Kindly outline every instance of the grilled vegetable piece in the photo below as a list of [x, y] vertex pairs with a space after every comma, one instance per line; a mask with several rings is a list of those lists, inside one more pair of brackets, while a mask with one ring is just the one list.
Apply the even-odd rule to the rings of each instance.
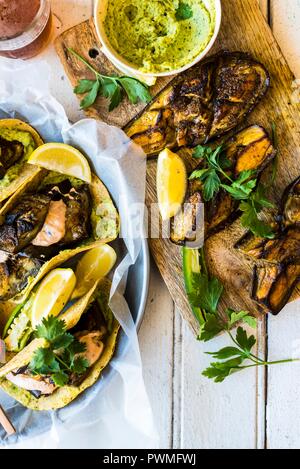
[[279, 314], [291, 297], [295, 288], [300, 280], [300, 264], [290, 263], [283, 268], [281, 265], [272, 265], [256, 268], [254, 274], [253, 295], [253, 299], [259, 303], [263, 307], [266, 312], [270, 312], [274, 315]]
[[279, 275], [276, 280], [273, 284], [269, 294], [267, 302], [267, 306], [271, 312], [275, 315], [279, 314], [289, 300], [295, 288], [300, 280], [300, 265], [292, 263], [287, 266]]
[[0, 136], [0, 178], [3, 178], [5, 175], [7, 170], [16, 163], [23, 157], [24, 153], [24, 145], [20, 142], [15, 140], [9, 141]]
[[155, 99], [143, 112], [139, 117], [124, 128], [126, 132], [137, 144], [141, 145], [148, 156], [155, 155], [165, 148], [172, 148], [186, 146], [194, 147], [224, 134], [233, 129], [242, 122], [247, 114], [251, 112], [268, 89], [270, 82], [269, 75], [265, 67], [246, 54], [240, 52], [219, 54], [202, 62], [173, 80]]
[[247, 256], [253, 259], [261, 259], [264, 251], [265, 246], [269, 241], [265, 238], [257, 237], [250, 232], [248, 232], [235, 244], [235, 248]]
[[35, 276], [39, 271], [43, 262], [35, 258], [27, 257], [26, 255], [20, 254], [13, 255], [3, 251], [0, 251], [0, 301], [5, 301], [11, 298], [21, 291], [27, 285], [28, 279]]
[[288, 187], [284, 195], [283, 200], [284, 204], [283, 208], [282, 223], [284, 227], [288, 227], [297, 225], [298, 227], [300, 224], [300, 178], [299, 178]]
[[273, 284], [276, 280], [281, 271], [281, 267], [277, 265], [268, 265], [261, 267], [255, 267], [254, 272], [253, 283], [252, 298], [263, 306], [267, 306], [267, 301], [271, 288]]
[[31, 195], [21, 197], [19, 202], [15, 208], [10, 212], [6, 214], [4, 225], [0, 226], [0, 249], [11, 253], [15, 253], [19, 252], [32, 241], [43, 226], [49, 207], [51, 199], [48, 196], [41, 194]]
[[[275, 156], [276, 152], [268, 135], [264, 128], [256, 125], [252, 125], [233, 136], [225, 145], [225, 154], [227, 159], [231, 162], [232, 166], [229, 172], [232, 178], [235, 179], [244, 171], [251, 170], [255, 171], [252, 178], [257, 178]], [[234, 200], [226, 191], [220, 191], [212, 201], [206, 205], [206, 236], [208, 237], [223, 229], [229, 224], [236, 220], [240, 214], [238, 210], [239, 201]]]
[[225, 146], [225, 150], [227, 159], [232, 162], [232, 175], [236, 177], [240, 175], [241, 172], [249, 170], [258, 171], [259, 173], [263, 171], [273, 159], [276, 155], [276, 151], [269, 136], [263, 127], [256, 125], [252, 125], [239, 132], [229, 139]]
[[202, 214], [202, 198], [200, 192], [196, 192], [191, 195], [189, 195], [184, 205], [183, 210], [172, 219], [171, 226], [171, 232], [170, 239], [175, 244], [184, 246], [190, 243], [199, 243], [198, 246], [200, 246], [204, 239], [204, 226]]

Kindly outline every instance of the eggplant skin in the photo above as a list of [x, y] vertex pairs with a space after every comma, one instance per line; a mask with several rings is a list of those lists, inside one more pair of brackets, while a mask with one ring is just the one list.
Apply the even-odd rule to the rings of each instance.
[[280, 313], [291, 297], [296, 287], [300, 280], [300, 263], [290, 263], [284, 267], [280, 265], [272, 265], [256, 268], [255, 267], [254, 274], [252, 298], [262, 306], [266, 311], [276, 315]]
[[35, 258], [29, 257], [23, 254], [17, 254], [15, 255], [0, 251], [0, 301], [5, 301], [10, 299], [20, 292], [27, 284], [29, 278], [35, 276], [39, 271], [44, 262]]
[[173, 149], [185, 146], [194, 147], [221, 136], [238, 126], [255, 107], [267, 91], [270, 85], [270, 75], [264, 66], [245, 53], [239, 52], [224, 52], [209, 58], [172, 80], [146, 108], [143, 112], [127, 125], [124, 129], [128, 136], [143, 148], [147, 156], [154, 156], [167, 147]]

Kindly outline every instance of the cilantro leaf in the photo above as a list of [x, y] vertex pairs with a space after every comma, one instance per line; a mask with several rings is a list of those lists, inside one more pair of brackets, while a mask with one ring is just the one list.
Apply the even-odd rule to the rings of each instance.
[[66, 326], [65, 322], [53, 316], [49, 316], [48, 318], [43, 318], [42, 323], [38, 326], [36, 330], [36, 334], [37, 338], [43, 338], [51, 342], [52, 341], [56, 339], [65, 333], [65, 330]]
[[92, 90], [93, 86], [94, 86], [95, 80], [93, 80], [83, 79], [79, 81], [77, 85], [74, 89], [74, 93], [77, 94], [83, 94], [88, 92]]
[[36, 374], [41, 374], [45, 375], [59, 370], [59, 365], [53, 352], [50, 348], [40, 348], [36, 350], [30, 363], [29, 368]]
[[63, 371], [60, 370], [53, 374], [52, 374], [51, 378], [56, 385], [60, 387], [64, 386], [68, 383], [69, 379], [69, 378], [68, 374]]
[[236, 338], [236, 339], [238, 343], [245, 352], [249, 352], [250, 353], [253, 347], [256, 343], [256, 340], [254, 336], [253, 335], [249, 337], [248, 337], [247, 333], [243, 328], [239, 327], [237, 331]]
[[71, 367], [70, 367], [73, 372], [79, 375], [84, 374], [89, 367], [89, 363], [86, 358], [80, 357], [76, 357], [71, 364]]
[[175, 16], [178, 21], [189, 19], [193, 17], [193, 11], [191, 7], [187, 4], [183, 2], [180, 2], [179, 5], [178, 10], [177, 8]]

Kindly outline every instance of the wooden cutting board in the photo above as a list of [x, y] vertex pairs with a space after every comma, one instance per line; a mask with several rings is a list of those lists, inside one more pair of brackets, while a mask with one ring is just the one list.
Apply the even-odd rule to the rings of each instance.
[[[300, 122], [299, 115], [300, 105], [294, 103], [296, 93], [293, 85], [294, 77], [274, 37], [261, 12], [257, 0], [222, 0], [223, 18], [219, 37], [210, 55], [221, 50], [240, 51], [248, 52], [267, 67], [271, 76], [271, 89], [257, 108], [243, 124], [243, 127], [255, 123], [263, 126], [270, 131], [272, 122], [276, 123], [279, 142], [279, 160], [278, 175], [271, 196], [277, 205], [284, 190], [300, 173], [299, 159], [300, 155]], [[259, 312], [256, 305], [250, 298], [253, 266], [244, 256], [233, 249], [234, 244], [244, 233], [238, 221], [228, 228], [210, 239], [206, 245], [207, 260], [211, 274], [217, 275], [225, 286], [225, 292], [221, 304], [222, 309], [229, 307], [239, 310], [245, 309], [259, 316]], [[71, 55], [67, 48], [71, 47], [91, 62], [96, 67], [104, 73], [117, 72], [111, 64], [101, 52], [101, 46], [96, 37], [93, 21], [91, 20], [80, 24], [63, 33], [56, 41], [56, 49], [73, 87], [80, 78], [93, 78], [84, 65]], [[181, 310], [183, 318], [188, 322], [194, 331], [198, 333], [198, 325], [191, 311], [185, 292], [182, 271], [182, 261], [181, 248], [173, 245], [169, 240], [159, 239], [149, 239], [151, 251], [167, 286], [175, 302]], [[108, 114], [106, 101], [101, 98], [87, 111], [87, 115], [121, 127], [125, 125], [143, 109], [143, 105], [133, 106], [126, 101], [113, 112]], [[157, 201], [155, 181], [156, 177], [156, 162], [151, 159], [148, 163], [146, 203], [148, 207]], [[167, 84], [168, 79], [160, 79], [152, 89], [153, 97]], [[294, 299], [300, 295], [300, 290], [295, 292]], [[152, 220], [152, 225], [156, 227], [158, 220]], [[186, 157], [186, 151], [181, 151], [182, 156]], [[263, 177], [268, 178], [268, 173]]]

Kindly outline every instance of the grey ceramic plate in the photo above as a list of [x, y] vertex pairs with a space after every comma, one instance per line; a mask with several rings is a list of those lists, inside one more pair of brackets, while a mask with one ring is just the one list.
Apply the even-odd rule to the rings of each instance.
[[[28, 410], [0, 390], [0, 403], [7, 413], [17, 430], [17, 435], [8, 438], [0, 425], [0, 444], [12, 444], [24, 439], [39, 435], [49, 430], [52, 422], [51, 417], [49, 412], [36, 412]], [[129, 270], [125, 297], [128, 304], [137, 329], [140, 327], [143, 317], [147, 299], [149, 282], [149, 274], [150, 266], [148, 245], [146, 240], [142, 240], [142, 248], [139, 256], [136, 262]], [[57, 420], [66, 421], [69, 407], [80, 407], [83, 403], [96, 388], [98, 396], [114, 376], [114, 370], [109, 364], [102, 374], [101, 379], [91, 388], [86, 391], [66, 408], [55, 412], [55, 416]], [[124, 355], [128, 345], [128, 340], [124, 333], [119, 336], [117, 349], [115, 353], [120, 360]]]

